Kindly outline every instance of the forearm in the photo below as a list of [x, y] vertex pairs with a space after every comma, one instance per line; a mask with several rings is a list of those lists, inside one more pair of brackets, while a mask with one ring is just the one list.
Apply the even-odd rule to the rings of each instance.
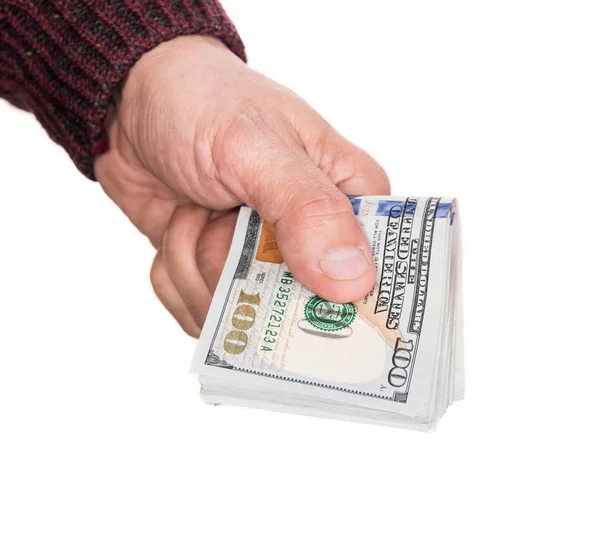
[[104, 122], [116, 90], [133, 64], [145, 53], [164, 41], [186, 34], [205, 34], [221, 39], [233, 52], [244, 59], [244, 47], [235, 29], [217, 0], [176, 1], [158, 0], [52, 0], [42, 1], [20, 0], [3, 0], [0, 10], [0, 95], [18, 107], [33, 112], [53, 140], [63, 146], [83, 173], [93, 179], [93, 158], [107, 149], [108, 145], [104, 128]]

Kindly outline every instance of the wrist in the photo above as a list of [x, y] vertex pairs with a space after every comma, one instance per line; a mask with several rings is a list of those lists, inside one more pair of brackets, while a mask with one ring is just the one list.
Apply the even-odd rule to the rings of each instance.
[[204, 66], [213, 62], [222, 63], [226, 61], [242, 63], [240, 59], [219, 39], [209, 36], [180, 36], [160, 44], [143, 55], [131, 68], [123, 84], [122, 90], [133, 87], [138, 88], [140, 84], [147, 82], [150, 77], [162, 74], [165, 69], [179, 66], [181, 70], [180, 77], [185, 77], [185, 70], [192, 67], [199, 70]]

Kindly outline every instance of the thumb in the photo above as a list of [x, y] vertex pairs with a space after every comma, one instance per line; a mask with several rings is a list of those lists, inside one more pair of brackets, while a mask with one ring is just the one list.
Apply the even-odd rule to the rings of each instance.
[[277, 244], [285, 261], [298, 280], [315, 293], [331, 301], [341, 303], [356, 300], [369, 292], [375, 282], [376, 272], [369, 245], [361, 227], [355, 216], [350, 201], [334, 184], [308, 157], [304, 152], [290, 151], [285, 155], [274, 156], [266, 161], [265, 170], [259, 172], [262, 176], [261, 183], [251, 187], [250, 203], [265, 220], [275, 225]]

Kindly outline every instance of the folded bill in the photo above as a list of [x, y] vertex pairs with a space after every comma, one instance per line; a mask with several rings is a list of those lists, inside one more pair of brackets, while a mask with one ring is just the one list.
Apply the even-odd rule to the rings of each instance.
[[353, 303], [336, 304], [319, 297], [299, 283], [284, 262], [277, 246], [275, 229], [248, 207], [241, 208], [230, 252], [208, 314], [191, 369], [200, 375], [201, 395], [208, 403], [224, 403], [420, 429], [432, 429], [451, 402], [464, 396], [461, 273], [459, 208], [455, 199], [435, 198], [365, 196], [350, 199], [370, 244], [377, 269], [377, 282], [368, 295]]

